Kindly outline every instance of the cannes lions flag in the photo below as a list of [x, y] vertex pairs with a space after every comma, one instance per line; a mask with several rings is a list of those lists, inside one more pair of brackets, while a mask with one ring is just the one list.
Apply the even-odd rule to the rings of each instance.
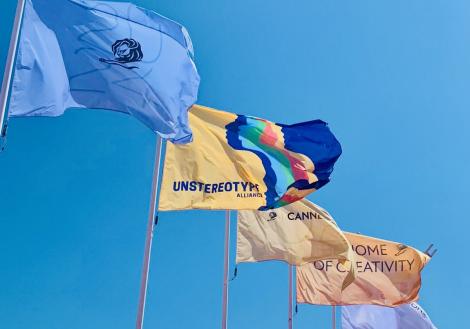
[[430, 259], [427, 255], [413, 248], [398, 243], [350, 233], [345, 233], [356, 255], [356, 278], [354, 282], [342, 291], [342, 283], [348, 272], [336, 261], [317, 261], [297, 267], [297, 302], [302, 303], [330, 305], [372, 304], [392, 307], [417, 300], [421, 284], [421, 271]]
[[354, 261], [354, 253], [350, 244], [331, 216], [327, 211], [307, 200], [307, 198], [271, 211], [242, 210], [238, 212], [237, 249], [236, 260], [237, 264], [244, 262], [256, 262], [270, 260], [281, 260], [293, 265], [300, 265], [318, 260], [337, 259], [346, 269], [351, 270], [342, 283], [342, 288], [347, 287], [355, 278]]
[[394, 308], [372, 305], [354, 305], [342, 307], [342, 329], [437, 329], [434, 325], [425, 311], [416, 303], [404, 304]]
[[186, 145], [167, 145], [163, 175], [163, 180], [159, 205], [160, 210], [197, 209], [273, 209], [297, 201], [329, 182], [329, 178], [335, 162], [341, 154], [341, 147], [325, 122], [318, 120], [291, 125], [276, 124], [262, 119], [220, 111], [196, 105], [190, 111], [190, 124], [193, 131], [193, 143]]
[[123, 2], [76, 0], [26, 0], [25, 9], [13, 82], [9, 113], [10, 117], [39, 116], [60, 116], [68, 108], [93, 108], [123, 112], [131, 115], [165, 138], [170, 138], [179, 143], [190, 142], [191, 131], [188, 125], [187, 109], [196, 101], [199, 82], [199, 77], [192, 59], [192, 43], [184, 27], [154, 12]]
[[258, 211], [242, 210], [238, 212], [237, 248], [236, 263], [249, 262], [256, 262], [268, 260], [281, 260], [293, 265], [300, 265], [318, 260], [331, 259], [337, 259], [345, 261], [352, 261], [354, 257], [350, 243], [335, 223], [330, 214], [320, 207], [305, 199], [304, 199], [278, 209], [267, 211]]

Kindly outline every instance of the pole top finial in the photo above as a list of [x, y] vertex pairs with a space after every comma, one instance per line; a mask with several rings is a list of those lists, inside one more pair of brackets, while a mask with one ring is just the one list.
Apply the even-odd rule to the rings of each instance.
[[434, 244], [430, 244], [429, 246], [424, 253], [430, 257], [432, 258], [435, 254], [436, 254], [437, 250], [435, 247], [432, 251]]

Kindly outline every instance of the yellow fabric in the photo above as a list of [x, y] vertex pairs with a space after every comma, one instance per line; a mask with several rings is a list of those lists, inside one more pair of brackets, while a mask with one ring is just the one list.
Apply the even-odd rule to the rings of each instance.
[[[223, 127], [236, 119], [236, 115], [228, 112], [218, 111], [204, 106], [194, 105], [189, 113], [190, 125], [193, 132], [193, 142], [183, 145], [178, 145], [167, 143], [161, 191], [159, 205], [159, 210], [208, 209], [257, 209], [265, 205], [264, 193], [266, 192], [266, 186], [263, 180], [265, 172], [260, 159], [254, 153], [237, 151], [227, 145], [226, 136], [226, 131]], [[174, 183], [192, 181], [206, 185], [210, 190], [187, 192], [175, 191]], [[212, 186], [222, 184], [221, 188], [224, 192], [211, 193]], [[231, 183], [231, 191], [225, 191], [224, 187], [227, 182]], [[245, 185], [246, 189], [242, 189], [242, 181]], [[235, 191], [235, 184], [237, 184], [238, 191]]]
[[267, 211], [238, 211], [238, 225], [236, 262], [255, 262], [267, 260], [281, 260], [293, 265], [299, 265], [322, 259], [337, 259], [343, 261], [354, 261], [354, 256], [350, 244], [327, 211], [307, 200], [304, 199], [278, 209]]
[[347, 271], [335, 261], [318, 261], [297, 267], [297, 302], [302, 303], [328, 305], [373, 304], [393, 307], [401, 304], [416, 301], [421, 284], [421, 271], [430, 258], [423, 253], [413, 248], [398, 243], [350, 233], [345, 233], [356, 254], [356, 280], [342, 291], [342, 283], [347, 275]]

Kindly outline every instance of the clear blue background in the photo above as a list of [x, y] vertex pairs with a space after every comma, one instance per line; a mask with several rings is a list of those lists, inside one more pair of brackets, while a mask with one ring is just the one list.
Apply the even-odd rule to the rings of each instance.
[[[470, 3], [466, 0], [323, 1], [233, 0], [173, 0], [135, 1], [184, 24], [191, 32], [201, 77], [200, 104], [288, 123], [320, 118], [328, 122], [345, 149], [336, 167], [331, 183], [309, 198], [329, 210], [343, 229], [401, 242], [424, 250], [432, 241], [440, 250], [424, 271], [420, 302], [439, 328], [462, 328], [468, 301], [468, 216], [469, 210], [468, 184], [470, 97]], [[125, 115], [102, 111], [71, 110], [59, 118], [28, 118], [11, 120], [6, 151], [0, 157], [0, 328], [17, 329], [134, 328], [153, 162], [155, 136], [137, 121]], [[224, 212], [190, 211], [161, 214], [155, 235], [145, 328], [220, 328], [222, 287]], [[240, 265], [238, 278], [230, 284], [229, 328], [287, 328], [287, 264], [276, 262]], [[300, 305], [294, 324], [295, 329], [328, 328], [331, 322], [331, 308]], [[16, 4], [13, 0], [0, 1], [0, 61], [4, 64]], [[234, 228], [232, 224], [232, 261], [234, 257]]]

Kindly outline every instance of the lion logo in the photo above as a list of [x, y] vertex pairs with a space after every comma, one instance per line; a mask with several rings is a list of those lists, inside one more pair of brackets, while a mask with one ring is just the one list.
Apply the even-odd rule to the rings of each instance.
[[118, 65], [127, 69], [134, 69], [139, 67], [125, 64], [134, 63], [141, 61], [143, 57], [143, 53], [140, 44], [136, 40], [127, 38], [125, 39], [115, 41], [111, 48], [115, 58], [111, 59], [100, 58], [99, 61], [110, 64]]
[[271, 221], [276, 219], [277, 217], [277, 213], [273, 212], [269, 212], [269, 219], [266, 221]]

